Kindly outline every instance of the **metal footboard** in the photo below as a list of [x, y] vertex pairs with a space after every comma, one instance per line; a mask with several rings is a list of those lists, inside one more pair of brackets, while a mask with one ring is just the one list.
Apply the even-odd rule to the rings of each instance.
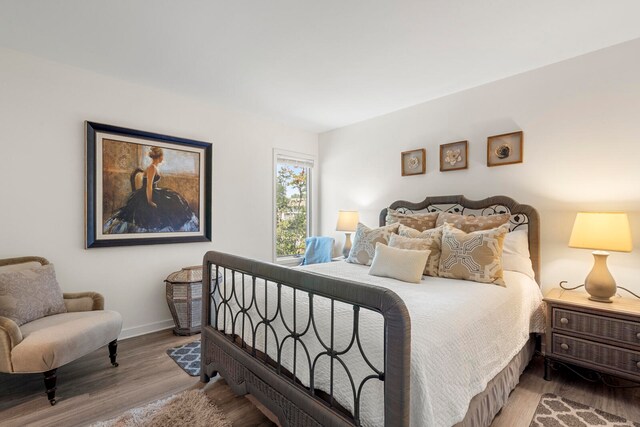
[[[282, 426], [338, 426], [361, 425], [363, 418], [361, 411], [363, 391], [374, 383], [383, 389], [384, 426], [408, 426], [410, 395], [410, 319], [404, 302], [389, 289], [328, 277], [210, 250], [203, 258], [202, 381], [206, 382], [219, 372], [237, 394], [251, 393], [278, 417]], [[374, 316], [379, 317], [382, 357], [381, 364], [377, 365], [362, 337], [362, 329], [379, 323], [370, 321]], [[341, 389], [350, 389], [348, 406], [334, 395], [339, 379]], [[355, 360], [360, 360], [359, 372], [366, 366], [370, 374], [358, 377], [353, 375]], [[328, 378], [319, 378], [319, 367], [322, 363], [328, 365]], [[344, 339], [338, 344], [338, 334]], [[348, 316], [349, 326], [343, 323]]]

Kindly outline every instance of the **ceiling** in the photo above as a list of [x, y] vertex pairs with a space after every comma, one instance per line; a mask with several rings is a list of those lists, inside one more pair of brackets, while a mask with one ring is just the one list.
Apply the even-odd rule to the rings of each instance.
[[640, 2], [636, 0], [421, 0], [106, 0], [0, 0], [0, 46], [176, 93], [196, 97], [225, 108], [249, 112], [315, 132], [323, 132], [615, 44], [640, 37]]

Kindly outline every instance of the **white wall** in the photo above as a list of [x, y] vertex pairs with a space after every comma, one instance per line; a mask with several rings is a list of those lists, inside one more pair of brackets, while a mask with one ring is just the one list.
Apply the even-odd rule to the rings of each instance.
[[[397, 199], [420, 201], [427, 195], [461, 194], [476, 199], [498, 194], [507, 195], [537, 208], [541, 216], [542, 283], [545, 287], [554, 286], [562, 279], [580, 285], [593, 264], [589, 250], [567, 248], [567, 244], [576, 211], [584, 210], [629, 211], [635, 249], [632, 253], [611, 253], [609, 266], [619, 285], [640, 291], [638, 272], [640, 263], [640, 39], [422, 104], [320, 135], [321, 183], [321, 230], [323, 234], [334, 235], [342, 242], [344, 234], [334, 232], [338, 209], [356, 209], [360, 211], [361, 221], [370, 226], [377, 226], [379, 211]], [[486, 168], [486, 137], [516, 130], [524, 130], [524, 164]], [[439, 172], [439, 145], [460, 140], [469, 140], [469, 170]], [[427, 174], [401, 178], [400, 151], [423, 147], [427, 149]], [[474, 64], [467, 64], [470, 73]]]
[[[95, 290], [105, 295], [107, 308], [120, 311], [124, 318], [125, 337], [170, 325], [163, 280], [168, 274], [185, 266], [200, 264], [205, 251], [215, 249], [271, 261], [272, 229], [272, 152], [274, 147], [317, 155], [317, 134], [294, 129], [251, 115], [222, 110], [192, 99], [24, 55], [0, 48], [0, 258], [27, 255], [41, 255], [55, 263], [59, 281], [64, 291]], [[196, 243], [148, 246], [84, 249], [84, 120], [205, 141], [213, 142], [213, 176], [212, 243]]]

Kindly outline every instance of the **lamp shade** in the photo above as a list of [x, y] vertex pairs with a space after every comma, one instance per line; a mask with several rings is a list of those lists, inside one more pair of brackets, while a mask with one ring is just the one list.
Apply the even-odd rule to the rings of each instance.
[[359, 220], [359, 215], [357, 211], [348, 211], [340, 210], [338, 214], [338, 220], [337, 222], [336, 231], [353, 232], [355, 231]]
[[630, 230], [627, 213], [579, 212], [576, 217], [569, 242], [569, 247], [580, 248], [584, 248], [597, 250], [627, 252], [631, 252], [632, 246]]

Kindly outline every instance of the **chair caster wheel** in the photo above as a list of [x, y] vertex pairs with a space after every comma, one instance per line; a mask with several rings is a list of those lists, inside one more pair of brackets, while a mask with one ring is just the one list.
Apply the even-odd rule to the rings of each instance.
[[119, 363], [115, 362], [113, 363], [112, 364], [113, 367], [118, 367], [119, 365]]
[[51, 406], [53, 406], [57, 403], [56, 399], [52, 399], [49, 401]]

